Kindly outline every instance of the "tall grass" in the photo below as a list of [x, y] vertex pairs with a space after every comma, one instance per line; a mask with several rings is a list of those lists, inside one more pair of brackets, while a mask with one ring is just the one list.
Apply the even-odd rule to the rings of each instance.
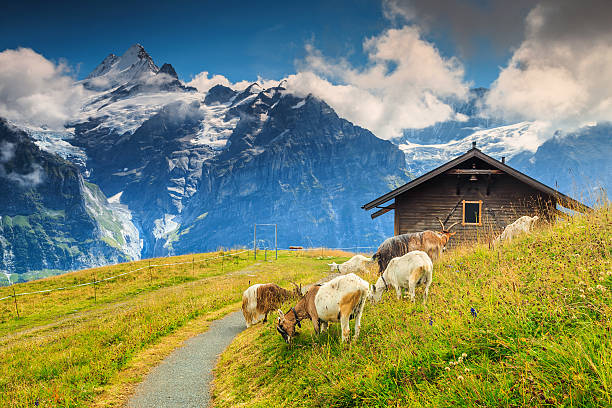
[[[278, 261], [270, 262], [255, 261], [244, 256], [229, 260], [181, 265], [140, 272], [98, 285], [95, 302], [92, 286], [82, 287], [45, 294], [19, 297], [20, 319], [15, 314], [12, 301], [2, 301], [0, 312], [0, 407], [91, 407], [112, 386], [122, 386], [116, 384], [117, 375], [125, 370], [134, 359], [169, 335], [181, 330], [189, 322], [209, 316], [217, 316], [219, 311], [237, 309], [243, 291], [250, 283], [276, 282], [282, 286], [291, 287], [289, 281], [307, 283], [328, 274], [328, 266], [314, 256], [296, 257], [292, 254], [280, 253]], [[132, 265], [121, 265], [84, 271], [19, 285], [17, 291], [29, 291], [58, 287], [89, 280], [95, 274], [97, 279], [114, 275], [142, 264], [148, 264], [148, 260]], [[164, 258], [165, 263], [191, 261], [192, 256]], [[135, 377], [125, 380], [134, 383], [140, 379], [144, 372], [138, 372]], [[194, 258], [211, 257], [218, 254], [203, 254]]]
[[278, 406], [381, 407], [390, 406], [465, 407], [582, 406], [612, 406], [612, 207], [606, 206], [586, 215], [577, 215], [562, 223], [543, 227], [532, 234], [493, 250], [482, 244], [448, 253], [436, 265], [427, 308], [404, 300], [396, 300], [394, 294], [385, 294], [381, 304], [365, 306], [360, 339], [348, 345], [341, 345], [338, 325], [333, 325], [327, 334], [315, 336], [309, 323], [305, 323], [294, 345], [288, 347], [275, 331], [273, 318], [267, 325], [252, 328], [239, 335], [222, 356], [216, 370], [214, 401], [216, 407]]

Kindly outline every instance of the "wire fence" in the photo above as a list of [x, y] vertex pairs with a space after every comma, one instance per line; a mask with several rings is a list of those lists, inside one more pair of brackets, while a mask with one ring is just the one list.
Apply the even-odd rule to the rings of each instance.
[[[15, 299], [20, 296], [33, 295], [65, 290], [92, 285], [116, 279], [120, 277], [144, 270], [150, 270], [151, 268], [183, 265], [188, 264], [195, 264], [203, 262], [207, 262], [228, 257], [233, 257], [252, 251], [249, 249], [245, 249], [238, 252], [224, 254], [197, 260], [193, 259], [189, 261], [170, 263], [150, 264], [137, 268], [112, 276], [101, 279], [94, 279], [88, 282], [55, 288], [26, 292], [15, 293], [13, 287], [13, 294], [0, 298], [0, 301], [11, 299]], [[279, 250], [292, 251], [309, 251], [332, 250], [344, 250], [373, 249], [378, 247], [368, 246], [357, 246], [353, 247], [323, 248], [306, 248], [300, 247], [282, 248], [278, 248]]]
[[113, 276], [98, 280], [95, 279], [89, 282], [56, 288], [41, 290], [37, 291], [16, 293], [10, 295], [2, 298], [0, 298], [0, 301], [21, 296], [46, 293], [91, 285], [115, 279], [139, 271], [156, 267], [174, 266], [188, 264], [194, 264], [204, 262], [208, 262], [217, 259], [234, 256], [251, 251], [247, 249], [238, 252], [225, 254], [213, 257], [206, 258], [198, 260], [193, 259], [190, 261], [171, 263], [155, 264], [151, 264], [121, 273]]
[[279, 248], [279, 250], [283, 250], [296, 251], [296, 250], [303, 251], [318, 251], [326, 249], [331, 250], [343, 250], [364, 249], [375, 249], [379, 247], [375, 246], [357, 246], [355, 247], [343, 247], [327, 248], [329, 247], [313, 248], [294, 247], [286, 248]]

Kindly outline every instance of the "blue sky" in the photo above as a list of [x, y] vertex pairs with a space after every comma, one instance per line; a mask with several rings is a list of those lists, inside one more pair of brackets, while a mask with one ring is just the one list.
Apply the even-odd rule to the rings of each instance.
[[[544, 121], [553, 129], [573, 130], [582, 126], [612, 120], [612, 0], [350, 0], [297, 2], [267, 1], [181, 1], [176, 4], [112, 0], [99, 2], [13, 2], [5, 4], [0, 15], [0, 115], [16, 120], [23, 116], [62, 123], [81, 106], [82, 90], [74, 80], [87, 76], [110, 52], [120, 55], [133, 44], [141, 43], [159, 65], [170, 62], [183, 80], [203, 93], [216, 83], [238, 88], [259, 78], [273, 80], [263, 84], [269, 86], [284, 78], [289, 91], [322, 98], [341, 116], [385, 139], [394, 139], [408, 129], [421, 129], [447, 120], [466, 121], [454, 108], [469, 99], [471, 86], [491, 89], [480, 102], [479, 115], [511, 121]], [[67, 77], [66, 65], [73, 69]]]
[[[175, 4], [140, 1], [71, 2], [11, 2], [4, 5], [0, 21], [0, 50], [27, 47], [54, 61], [65, 59], [75, 70], [79, 78], [85, 77], [108, 53], [122, 54], [133, 43], [141, 43], [159, 65], [167, 61], [173, 65], [183, 80], [188, 80], [202, 71], [223, 75], [232, 81], [253, 80], [259, 76], [271, 79], [278, 79], [296, 72], [296, 62], [305, 58], [305, 44], [311, 44], [329, 58], [347, 58], [356, 68], [367, 62], [361, 47], [364, 39], [377, 35], [394, 24], [383, 16], [383, 4], [378, 1], [351, 0], [295, 2], [265, 1], [250, 2], [232, 1], [183, 1]], [[451, 32], [441, 25], [425, 34], [426, 38], [435, 44], [444, 57], [458, 56], [466, 68], [466, 80], [477, 86], [489, 86], [510, 56], [510, 50], [494, 50], [486, 37], [474, 37], [471, 51], [463, 56]]]

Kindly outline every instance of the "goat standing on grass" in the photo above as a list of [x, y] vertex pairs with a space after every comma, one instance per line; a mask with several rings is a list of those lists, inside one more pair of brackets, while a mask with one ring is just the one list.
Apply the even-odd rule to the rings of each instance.
[[342, 330], [342, 342], [349, 341], [350, 329], [349, 321], [355, 318], [355, 330], [353, 339], [357, 339], [360, 331], [361, 318], [365, 302], [370, 293], [370, 283], [351, 273], [339, 276], [321, 285], [312, 286], [296, 305], [284, 314], [279, 308], [279, 317], [277, 323], [277, 330], [286, 342], [290, 343], [296, 333], [295, 326], [301, 327], [301, 321], [308, 318], [312, 321], [314, 329], [317, 334], [326, 331], [330, 322], [336, 322], [340, 321]]
[[429, 256], [424, 251], [412, 251], [402, 256], [392, 259], [383, 273], [378, 279], [372, 290], [372, 299], [375, 303], [379, 302], [382, 297], [383, 292], [390, 288], [394, 288], [398, 299], [401, 298], [403, 288], [408, 288], [411, 300], [414, 302], [415, 298], [415, 290], [417, 286], [424, 286], [424, 291], [423, 304], [425, 304], [428, 296], [429, 287], [432, 281], [433, 268], [433, 264]]
[[388, 238], [381, 244], [371, 259], [377, 260], [379, 267], [379, 273], [382, 274], [391, 260], [404, 255], [411, 251], [419, 250], [427, 253], [434, 263], [440, 257], [441, 253], [450, 239], [456, 233], [449, 230], [459, 223], [452, 224], [449, 228], [445, 228], [442, 222], [438, 219], [442, 227], [442, 231], [436, 232], [428, 230], [422, 232], [402, 234]]
[[362, 273], [368, 273], [373, 263], [374, 262], [372, 258], [368, 258], [362, 255], [358, 254], [353, 257], [347, 261], [341, 264], [336, 264], [335, 262], [328, 264], [331, 272], [337, 271], [342, 274], [355, 273], [355, 274]]
[[267, 321], [267, 314], [275, 309], [290, 298], [301, 295], [300, 290], [294, 282], [295, 287], [294, 292], [284, 289], [273, 283], [267, 284], [256, 284], [251, 286], [243, 292], [242, 310], [245, 320], [247, 328], [263, 319], [263, 323]]
[[501, 235], [494, 240], [493, 245], [495, 247], [503, 241], [509, 241], [515, 238], [515, 237], [524, 233], [529, 233], [533, 227], [534, 223], [540, 218], [537, 216], [532, 217], [528, 216], [522, 216], [512, 223], [506, 226], [504, 230]]

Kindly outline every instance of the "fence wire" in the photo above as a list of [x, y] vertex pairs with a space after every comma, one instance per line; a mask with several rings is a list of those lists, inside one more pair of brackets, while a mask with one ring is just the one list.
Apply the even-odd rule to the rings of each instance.
[[[157, 267], [174, 266], [179, 265], [200, 263], [231, 256], [234, 256], [245, 253], [250, 251], [250, 248], [242, 251], [234, 253], [221, 255], [204, 259], [173, 263], [156, 264], [148, 265], [138, 268], [113, 276], [98, 280], [92, 280], [94, 281], [64, 287], [41, 290], [37, 291], [16, 293], [15, 295], [11, 295], [1, 298], [0, 301], [20, 296], [46, 293], [80, 287], [91, 285], [111, 280], [136, 272], [146, 269]], [[325, 248], [325, 249], [336, 250], [367, 249], [378, 248], [371, 246], [357, 246], [355, 247]], [[322, 250], [320, 248], [304, 248], [300, 249], [280, 248], [278, 250], [297, 251], [295, 250], [312, 251]]]
[[196, 261], [195, 260], [175, 263], [157, 264], [148, 265], [138, 268], [113, 276], [102, 279], [84, 283], [68, 286], [30, 292], [23, 292], [1, 298], [0, 301], [20, 296], [53, 292], [54, 291], [64, 290], [91, 285], [102, 282], [107, 281], [142, 270], [155, 267], [176, 266], [174, 265], [193, 264], [203, 262], [207, 262], [216, 259], [232, 256], [235, 256], [250, 251], [249, 249], [238, 252], [229, 254], [225, 254]]

